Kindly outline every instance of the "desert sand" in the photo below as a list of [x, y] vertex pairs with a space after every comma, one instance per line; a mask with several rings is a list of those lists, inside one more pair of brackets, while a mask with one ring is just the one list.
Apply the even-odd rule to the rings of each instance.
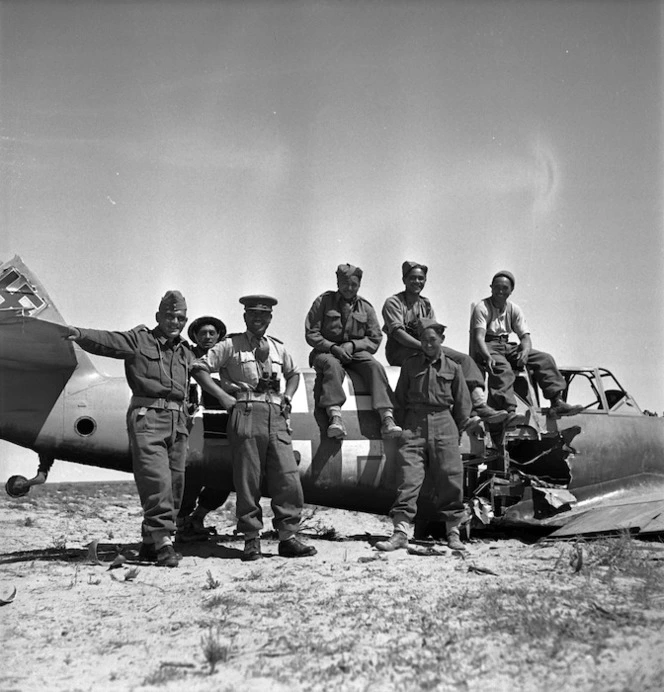
[[240, 562], [242, 540], [234, 534], [234, 499], [207, 519], [219, 534], [206, 543], [181, 545], [182, 563], [175, 570], [135, 562], [141, 513], [133, 483], [48, 484], [19, 499], [4, 497], [0, 504], [0, 611], [3, 649], [0, 690], [64, 690], [542, 690], [635, 691], [664, 689], [664, 543], [623, 537], [555, 542], [529, 535], [472, 532], [466, 554], [452, 553], [442, 543], [413, 543], [414, 552], [377, 553], [372, 544], [391, 533], [387, 517], [308, 506], [302, 536], [319, 550], [314, 558], [290, 560], [279, 557], [265, 501], [264, 559], [251, 563]]

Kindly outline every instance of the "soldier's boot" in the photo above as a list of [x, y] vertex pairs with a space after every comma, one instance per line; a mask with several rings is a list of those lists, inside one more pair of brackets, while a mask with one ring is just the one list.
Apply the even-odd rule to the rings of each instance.
[[327, 430], [327, 437], [334, 439], [340, 439], [346, 437], [347, 433], [343, 421], [341, 413], [341, 406], [331, 406], [326, 409], [329, 419], [329, 424]]
[[407, 535], [401, 531], [395, 530], [391, 537], [385, 541], [380, 541], [375, 544], [375, 548], [380, 551], [387, 552], [391, 552], [400, 549], [407, 549], [408, 541]]
[[460, 531], [458, 525], [453, 526], [447, 525], [447, 544], [450, 549], [458, 551], [465, 551], [466, 549], [460, 538]]
[[484, 422], [488, 424], [494, 424], [501, 423], [506, 420], [509, 414], [507, 411], [495, 409], [487, 404], [485, 391], [480, 387], [476, 387], [471, 393], [471, 399], [473, 408], [472, 412]]
[[184, 543], [207, 541], [210, 536], [216, 534], [216, 530], [210, 527], [205, 527], [202, 518], [193, 514], [185, 518], [184, 523], [176, 530], [176, 541]]
[[245, 544], [241, 561], [253, 561], [261, 559], [263, 556], [261, 550], [260, 538], [256, 537], [245, 540]]
[[381, 436], [385, 438], [392, 438], [400, 436], [403, 433], [402, 428], [395, 423], [392, 408], [383, 408], [378, 411], [381, 418]]
[[159, 566], [173, 568], [178, 567], [181, 558], [180, 554], [175, 552], [173, 545], [169, 543], [157, 550], [156, 565]]
[[551, 402], [551, 406], [550, 411], [558, 417], [575, 415], [581, 412], [584, 407], [580, 405], [572, 405], [564, 401], [563, 400], [560, 392]]
[[317, 552], [316, 548], [310, 545], [305, 544], [293, 535], [291, 538], [279, 541], [278, 552], [280, 556], [289, 558], [306, 557], [315, 555]]

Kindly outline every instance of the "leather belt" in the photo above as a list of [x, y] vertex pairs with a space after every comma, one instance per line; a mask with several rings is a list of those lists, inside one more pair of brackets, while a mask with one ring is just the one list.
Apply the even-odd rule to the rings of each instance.
[[491, 335], [487, 334], [485, 337], [485, 341], [488, 342], [498, 341], [499, 342], [508, 342], [510, 336], [505, 334], [501, 335]]
[[282, 396], [272, 392], [259, 393], [251, 391], [241, 391], [234, 395], [238, 402], [253, 402], [273, 404], [278, 405], [282, 405]]
[[165, 410], [184, 411], [184, 402], [169, 401], [169, 400], [162, 398], [152, 398], [148, 397], [132, 396], [130, 403], [131, 408], [137, 408], [142, 407], [160, 410]]

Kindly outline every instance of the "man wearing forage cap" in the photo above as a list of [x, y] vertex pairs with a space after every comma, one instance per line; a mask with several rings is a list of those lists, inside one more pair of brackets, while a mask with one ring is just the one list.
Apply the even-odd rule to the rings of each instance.
[[[515, 277], [510, 271], [502, 270], [494, 275], [490, 286], [491, 296], [480, 301], [474, 308], [471, 319], [471, 328], [476, 360], [487, 370], [490, 401], [494, 407], [513, 413], [516, 409], [516, 400], [514, 392], [515, 370], [527, 367], [545, 397], [551, 401], [551, 413], [555, 416], [565, 416], [578, 414], [583, 407], [569, 404], [562, 397], [568, 385], [559, 371], [555, 361], [550, 354], [533, 349], [529, 329], [522, 311], [519, 306], [509, 300], [515, 286]], [[519, 339], [519, 344], [507, 341], [513, 331]]]
[[142, 539], [139, 558], [165, 567], [177, 567], [180, 557], [173, 549], [171, 537], [175, 530], [175, 521], [182, 499], [188, 433], [186, 408], [190, 367], [195, 358], [191, 346], [179, 337], [187, 321], [185, 299], [179, 291], [170, 290], [162, 297], [155, 317], [157, 324], [152, 330], [143, 324], [126, 332], [118, 332], [70, 327], [68, 338], [90, 353], [124, 360], [126, 377], [132, 392], [127, 418], [127, 425], [134, 477], [143, 510]]
[[[387, 340], [385, 349], [386, 359], [390, 365], [402, 366], [408, 357], [421, 353], [421, 346], [419, 338], [419, 320], [424, 318], [436, 319], [430, 300], [421, 294], [427, 281], [428, 267], [417, 262], [405, 261], [402, 265], [402, 279], [405, 286], [405, 290], [390, 297], [385, 301], [382, 312]], [[471, 356], [442, 345], [444, 355], [460, 365], [473, 403], [473, 413], [482, 421], [493, 424], [505, 421], [509, 414], [505, 411], [497, 411], [487, 405], [483, 373]]]
[[313, 349], [310, 355], [310, 363], [320, 379], [320, 395], [317, 405], [326, 410], [329, 420], [327, 435], [332, 438], [344, 438], [346, 432], [341, 415], [341, 408], [346, 398], [342, 385], [347, 370], [357, 372], [370, 387], [373, 407], [379, 412], [381, 419], [381, 434], [385, 437], [396, 437], [403, 431], [395, 424], [390, 390], [384, 368], [373, 356], [381, 343], [382, 333], [374, 309], [368, 301], [357, 295], [363, 274], [361, 268], [348, 264], [342, 264], [337, 267], [337, 291], [327, 291], [316, 298], [309, 311], [305, 323], [305, 335], [307, 342]]
[[426, 474], [430, 475], [435, 493], [435, 519], [444, 522], [448, 545], [452, 550], [466, 550], [460, 539], [459, 526], [464, 517], [463, 494], [463, 469], [458, 440], [460, 432], [468, 425], [471, 408], [470, 398], [461, 367], [446, 356], [442, 349], [445, 327], [433, 319], [425, 318], [419, 321], [418, 330], [421, 347], [420, 351], [406, 360], [402, 367], [395, 393], [398, 413], [406, 431], [398, 453], [398, 486], [397, 497], [390, 511], [394, 532], [387, 541], [378, 542], [375, 547], [381, 551], [391, 551], [407, 547], [408, 534], [416, 516], [418, 499]]
[[[277, 299], [263, 295], [249, 295], [239, 299], [245, 307], [244, 320], [247, 328], [245, 332], [231, 335], [214, 346], [194, 364], [194, 376], [204, 389], [217, 397], [224, 407], [231, 411], [227, 430], [232, 453], [233, 467], [233, 480], [237, 498], [237, 530], [245, 536], [243, 561], [253, 561], [261, 558], [260, 532], [263, 527], [260, 500], [262, 487], [266, 485], [274, 515], [273, 525], [279, 536], [278, 555], [291, 558], [315, 555], [317, 549], [297, 539], [304, 499], [297, 464], [293, 451], [288, 423], [292, 398], [299, 384], [300, 373], [281, 341], [266, 334]], [[210, 373], [219, 373], [222, 386], [216, 385]]]

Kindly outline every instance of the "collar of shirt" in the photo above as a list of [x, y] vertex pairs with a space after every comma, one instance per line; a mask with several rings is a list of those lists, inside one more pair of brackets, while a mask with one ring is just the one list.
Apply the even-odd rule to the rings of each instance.
[[[151, 332], [154, 337], [159, 344], [159, 345], [163, 347], [168, 345], [169, 341], [167, 337], [162, 332], [159, 327], [155, 327]], [[178, 335], [172, 342], [173, 348], [175, 348], [182, 343], [182, 339]]]
[[357, 304], [359, 297], [357, 294], [351, 301], [347, 301], [339, 291], [338, 290], [336, 294], [337, 298], [337, 302], [338, 304], [342, 303], [346, 303], [347, 304], [352, 308]]

